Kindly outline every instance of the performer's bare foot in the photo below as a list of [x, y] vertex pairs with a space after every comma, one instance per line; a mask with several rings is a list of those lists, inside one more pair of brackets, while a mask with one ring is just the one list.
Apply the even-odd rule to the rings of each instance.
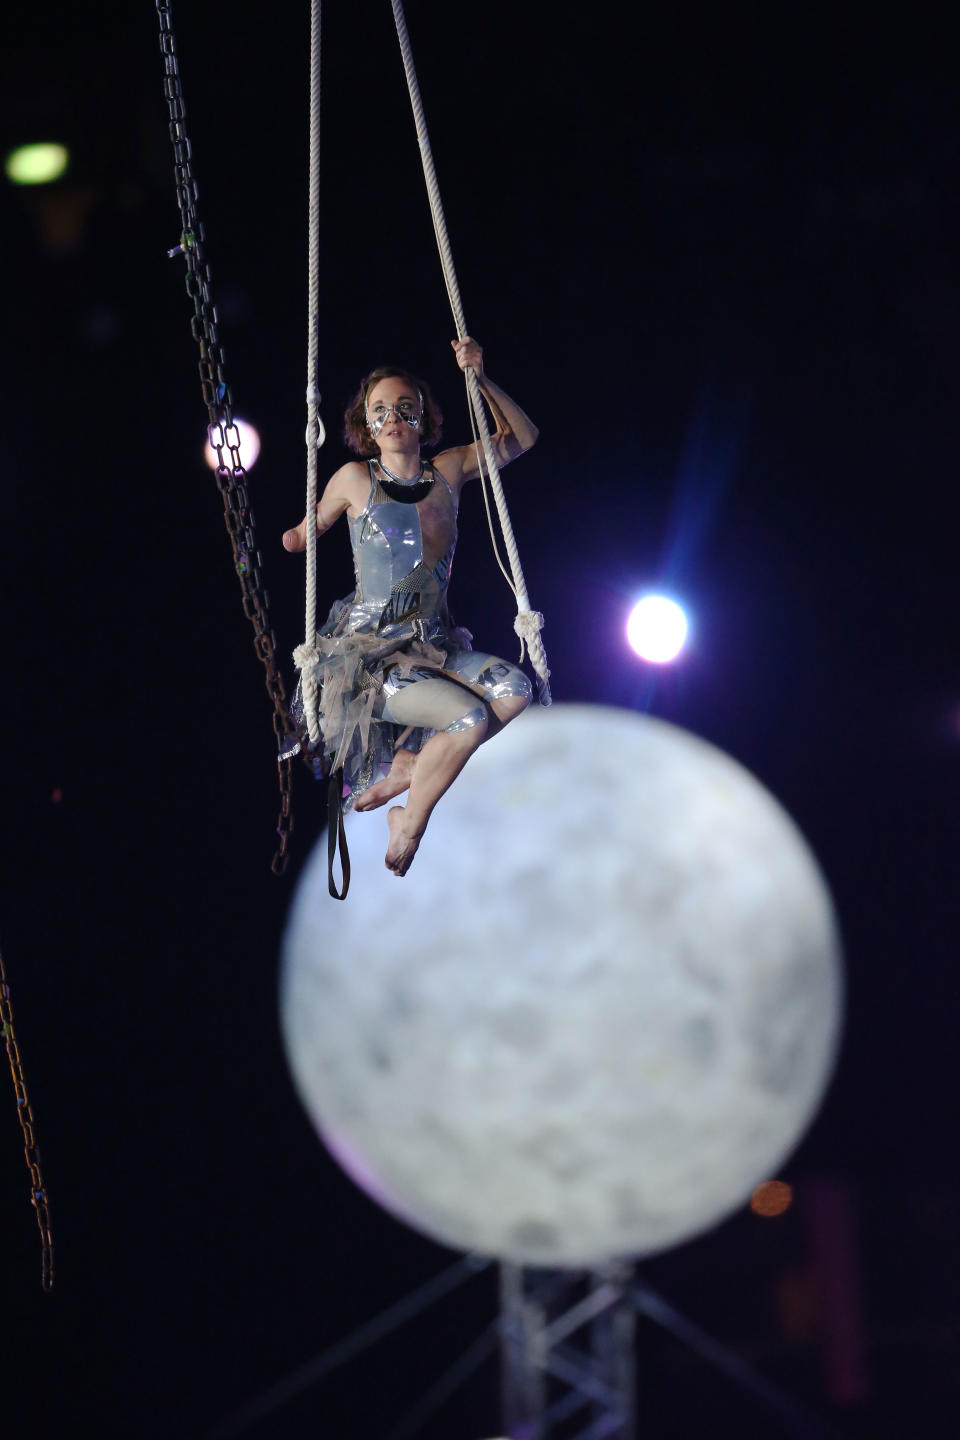
[[400, 749], [395, 754], [388, 775], [365, 790], [354, 804], [354, 811], [365, 811], [377, 808], [409, 788], [418, 756], [410, 750]]
[[407, 833], [404, 828], [406, 814], [405, 807], [391, 807], [387, 816], [390, 833], [390, 840], [384, 863], [394, 874], [403, 877], [407, 872], [419, 846], [421, 835], [412, 835]]

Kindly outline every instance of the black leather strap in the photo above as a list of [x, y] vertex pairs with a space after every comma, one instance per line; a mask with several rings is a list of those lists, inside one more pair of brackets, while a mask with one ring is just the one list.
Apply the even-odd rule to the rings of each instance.
[[[328, 891], [332, 898], [342, 900], [346, 898], [350, 881], [350, 862], [342, 811], [343, 771], [342, 767], [330, 774], [328, 788]], [[342, 892], [337, 889], [334, 877], [334, 862], [339, 847], [342, 878]]]

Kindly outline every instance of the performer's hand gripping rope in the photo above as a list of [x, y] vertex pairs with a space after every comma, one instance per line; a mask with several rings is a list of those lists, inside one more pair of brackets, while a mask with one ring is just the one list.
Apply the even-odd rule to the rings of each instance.
[[[521, 661], [526, 647], [537, 675], [541, 704], [551, 704], [547, 658], [540, 638], [543, 616], [531, 609], [511, 523], [504, 496], [476, 373], [468, 368], [465, 375], [472, 421], [480, 438], [477, 450], [482, 477], [485, 466], [490, 479], [513, 578], [512, 587], [519, 607], [514, 626], [521, 640]], [[414, 117], [435, 234], [447, 292], [459, 340], [468, 334], [453, 261], [411, 48], [401, 0], [391, 0]]]

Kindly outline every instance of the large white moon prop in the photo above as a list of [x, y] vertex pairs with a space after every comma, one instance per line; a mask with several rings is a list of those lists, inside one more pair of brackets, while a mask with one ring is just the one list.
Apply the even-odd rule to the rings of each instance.
[[411, 872], [401, 881], [382, 866], [387, 836], [382, 810], [349, 821], [354, 883], [345, 904], [327, 896], [325, 844], [317, 847], [302, 876], [285, 934], [281, 1010], [286, 1049], [302, 1101], [329, 1148], [353, 1178], [393, 1214], [443, 1243], [531, 1265], [578, 1266], [655, 1252], [701, 1232], [744, 1203], [757, 1183], [777, 1170], [814, 1113], [832, 1068], [841, 1011], [840, 951], [830, 900], [816, 864], [790, 819], [760, 784], [725, 754], [676, 727], [626, 711], [558, 704], [545, 712], [530, 711], [477, 754], [436, 810]]

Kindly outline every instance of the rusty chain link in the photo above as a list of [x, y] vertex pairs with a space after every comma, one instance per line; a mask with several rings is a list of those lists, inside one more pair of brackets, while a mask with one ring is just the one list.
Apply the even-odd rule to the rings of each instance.
[[49, 1203], [41, 1169], [40, 1155], [35, 1136], [35, 1124], [27, 1089], [15, 1031], [11, 997], [2, 955], [0, 950], [0, 1019], [13, 1081], [19, 1119], [23, 1136], [26, 1165], [30, 1177], [31, 1201], [35, 1211], [40, 1232], [42, 1252], [42, 1289], [47, 1292], [52, 1290], [54, 1282], [54, 1251]]
[[[203, 251], [204, 232], [196, 208], [198, 192], [191, 165], [192, 149], [185, 127], [185, 114], [170, 6], [165, 0], [156, 0], [165, 73], [163, 90], [169, 110], [169, 130], [174, 152], [176, 190], [181, 223], [181, 243], [167, 253], [172, 256], [182, 253], [186, 264], [185, 286], [194, 308], [190, 329], [200, 351], [199, 368], [203, 402], [207, 410], [210, 443], [217, 456], [216, 482], [223, 501], [225, 522], [241, 589], [244, 614], [254, 628], [254, 647], [265, 671], [265, 684], [274, 708], [273, 727], [277, 742], [299, 733], [288, 708], [286, 689], [276, 658], [276, 641], [270, 623], [253, 513], [250, 507], [240, 453], [240, 433], [234, 421], [232, 395], [224, 375], [224, 358], [217, 333], [217, 317], [211, 294], [211, 272]], [[291, 760], [278, 758], [280, 806], [276, 830], [280, 841], [270, 867], [277, 876], [286, 869], [289, 838], [293, 829]], [[309, 758], [305, 742], [300, 753]]]

